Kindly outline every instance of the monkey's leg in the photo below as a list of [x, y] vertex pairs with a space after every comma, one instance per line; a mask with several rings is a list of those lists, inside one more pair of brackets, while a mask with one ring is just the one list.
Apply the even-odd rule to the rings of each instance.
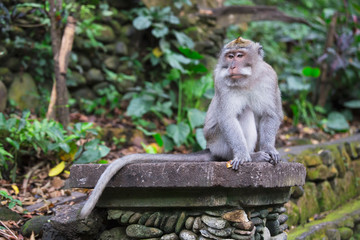
[[280, 157], [279, 153], [276, 149], [275, 146], [276, 135], [280, 125], [280, 120], [274, 116], [267, 115], [262, 117], [259, 123], [259, 143], [260, 151], [264, 151], [265, 153], [269, 154], [274, 164], [278, 163], [280, 161]]
[[250, 154], [252, 161], [253, 162], [270, 162], [272, 158], [271, 157], [269, 154], [263, 151], [260, 151], [251, 153]]

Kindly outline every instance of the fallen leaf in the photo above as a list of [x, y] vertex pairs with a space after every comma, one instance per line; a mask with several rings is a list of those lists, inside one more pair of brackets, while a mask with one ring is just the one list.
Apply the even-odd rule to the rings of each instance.
[[65, 163], [66, 162], [62, 161], [60, 163], [53, 168], [51, 169], [50, 170], [48, 175], [51, 177], [59, 175], [64, 169], [65, 167]]
[[51, 181], [52, 186], [56, 189], [59, 189], [64, 186], [64, 180], [63, 180], [59, 177], [54, 177]]
[[13, 184], [11, 186], [13, 190], [14, 190], [16, 195], [18, 195], [19, 191], [19, 187], [18, 189], [17, 185]]

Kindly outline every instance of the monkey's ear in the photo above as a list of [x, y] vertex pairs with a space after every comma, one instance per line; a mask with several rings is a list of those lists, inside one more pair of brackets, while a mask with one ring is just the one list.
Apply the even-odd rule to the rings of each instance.
[[258, 49], [258, 53], [261, 58], [264, 58], [264, 51], [262, 46], [260, 45]]

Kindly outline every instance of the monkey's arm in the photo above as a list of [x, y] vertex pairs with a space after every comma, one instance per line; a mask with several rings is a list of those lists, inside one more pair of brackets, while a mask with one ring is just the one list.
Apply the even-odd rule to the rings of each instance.
[[134, 154], [130, 155], [117, 159], [109, 165], [106, 169], [102, 174], [89, 198], [86, 202], [80, 213], [79, 218], [86, 218], [91, 212], [94, 208], [102, 193], [108, 183], [116, 173], [120, 170], [125, 166], [132, 163], [157, 162], [178, 162], [201, 161], [210, 161], [213, 159], [209, 150], [205, 150], [200, 152], [187, 154]]

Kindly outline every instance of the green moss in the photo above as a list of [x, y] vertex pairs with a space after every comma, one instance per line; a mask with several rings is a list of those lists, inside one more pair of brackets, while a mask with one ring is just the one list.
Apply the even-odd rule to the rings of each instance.
[[331, 187], [330, 183], [327, 181], [325, 181], [317, 185], [318, 195], [319, 196], [317, 196], [320, 209], [320, 211], [327, 211], [336, 208], [339, 204], [339, 203], [335, 194]]
[[314, 167], [318, 166], [322, 164], [322, 160], [321, 160], [319, 155], [317, 154], [313, 154], [309, 155], [303, 156], [305, 166], [308, 167]]
[[324, 165], [320, 165], [316, 167], [313, 167], [307, 168], [307, 174], [306, 179], [310, 181], [313, 181], [326, 180], [329, 174], [329, 169]]
[[327, 148], [333, 154], [335, 161], [335, 165], [338, 171], [339, 175], [340, 178], [344, 177], [346, 171], [345, 164], [341, 155], [338, 149], [337, 145], [328, 145], [330, 146], [326, 146], [326, 150]]
[[346, 240], [350, 239], [353, 235], [353, 230], [349, 228], [345, 227], [341, 227], [340, 229], [339, 227], [340, 237], [341, 235], [341, 240]]
[[285, 204], [285, 206], [287, 210], [288, 220], [285, 222], [290, 226], [297, 226], [299, 223], [300, 217], [300, 213], [299, 208], [294, 202], [290, 201], [289, 202]]
[[304, 195], [298, 200], [297, 205], [299, 209], [300, 215], [300, 224], [303, 224], [307, 222], [307, 219], [320, 212], [320, 209], [317, 200], [316, 195], [317, 197], [317, 189], [315, 183], [307, 182], [304, 186]]
[[323, 219], [314, 221], [306, 224], [302, 226], [297, 227], [289, 232], [288, 237], [289, 240], [295, 239], [301, 235], [302, 234], [309, 231], [311, 227], [322, 223], [334, 221], [343, 217], [346, 215], [350, 214], [355, 211], [360, 209], [360, 199], [358, 196], [358, 198], [348, 203], [341, 206], [341, 207], [334, 211], [330, 213]]

